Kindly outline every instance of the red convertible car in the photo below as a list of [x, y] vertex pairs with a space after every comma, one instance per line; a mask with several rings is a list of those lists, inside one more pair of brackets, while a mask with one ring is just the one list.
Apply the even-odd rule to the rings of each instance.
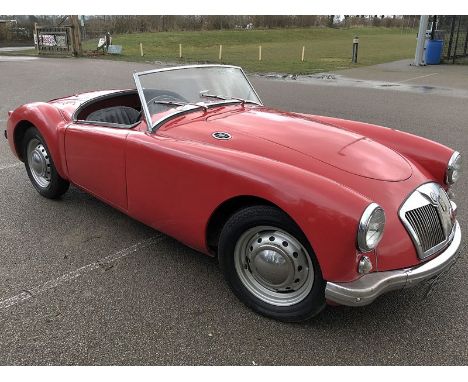
[[451, 266], [458, 256], [461, 234], [450, 189], [460, 175], [461, 158], [459, 153], [440, 144], [398, 130], [336, 118], [279, 111], [264, 106], [241, 68], [221, 65], [196, 65], [153, 70], [134, 74], [136, 89], [91, 92], [43, 102], [26, 104], [9, 113], [6, 135], [13, 152], [23, 162], [33, 186], [43, 197], [56, 198], [66, 191], [71, 183], [136, 219], [208, 255], [217, 256], [223, 273], [232, 290], [245, 304], [264, 315], [286, 321], [300, 321], [318, 314], [327, 303], [357, 306], [368, 304], [386, 291], [404, 288], [435, 277]]

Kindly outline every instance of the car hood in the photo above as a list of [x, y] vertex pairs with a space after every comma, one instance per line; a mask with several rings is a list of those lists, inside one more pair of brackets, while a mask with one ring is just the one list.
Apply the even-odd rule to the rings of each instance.
[[[387, 147], [362, 135], [316, 121], [303, 115], [278, 111], [262, 107], [243, 108], [239, 106], [216, 113], [196, 122], [170, 124], [162, 128], [160, 133], [177, 139], [189, 139], [264, 156], [309, 170], [322, 164], [328, 165], [357, 176], [378, 180], [396, 182], [408, 179], [412, 174], [412, 167], [404, 157]], [[215, 132], [226, 132], [232, 137], [227, 140], [218, 140], [211, 135]]]

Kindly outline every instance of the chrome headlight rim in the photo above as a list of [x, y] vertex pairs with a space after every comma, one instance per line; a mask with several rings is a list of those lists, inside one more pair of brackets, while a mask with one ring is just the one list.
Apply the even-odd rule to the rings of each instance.
[[[359, 222], [358, 228], [357, 239], [357, 246], [359, 251], [364, 253], [373, 251], [377, 246], [382, 239], [386, 221], [384, 209], [379, 205], [374, 202], [367, 206], [363, 213]], [[367, 239], [367, 235], [370, 225], [371, 220], [376, 213], [383, 213], [383, 226], [380, 235], [373, 245], [369, 245]]]
[[[445, 179], [446, 185], [451, 186], [456, 183], [459, 178], [459, 174], [461, 165], [461, 155], [458, 151], [454, 151], [448, 162], [447, 167]], [[454, 174], [457, 174], [456, 178], [454, 180]]]

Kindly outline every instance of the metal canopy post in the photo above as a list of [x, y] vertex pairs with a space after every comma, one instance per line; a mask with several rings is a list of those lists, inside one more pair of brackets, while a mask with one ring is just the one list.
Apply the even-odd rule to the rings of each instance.
[[426, 37], [426, 32], [428, 24], [429, 16], [427, 15], [423, 15], [420, 17], [420, 21], [416, 47], [414, 65], [416, 66], [420, 66], [425, 65], [424, 60], [424, 48]]

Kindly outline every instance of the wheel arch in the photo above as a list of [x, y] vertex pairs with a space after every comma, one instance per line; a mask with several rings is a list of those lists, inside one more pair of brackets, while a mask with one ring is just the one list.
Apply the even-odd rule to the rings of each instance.
[[16, 125], [14, 131], [13, 140], [16, 153], [19, 159], [24, 162], [23, 153], [23, 139], [25, 134], [28, 129], [32, 127], [36, 127], [31, 121], [27, 120], [20, 120]]
[[55, 106], [42, 102], [38, 102], [21, 106], [14, 111], [10, 116], [7, 123], [7, 134], [10, 147], [16, 156], [22, 161], [24, 161], [22, 150], [23, 139], [24, 135], [28, 128], [33, 127], [37, 129], [45, 141], [48, 148], [49, 153], [53, 159], [57, 171], [63, 178], [67, 177], [66, 165], [63, 146], [64, 130], [66, 126], [66, 122], [60, 112]]
[[297, 223], [286, 211], [276, 204], [264, 198], [252, 195], [239, 195], [223, 201], [213, 212], [210, 217], [206, 226], [205, 237], [207, 247], [211, 253], [215, 256], [217, 255], [217, 250], [219, 239], [222, 229], [229, 218], [236, 212], [244, 208], [252, 206], [270, 206], [276, 208], [288, 216], [296, 225], [302, 231]]

